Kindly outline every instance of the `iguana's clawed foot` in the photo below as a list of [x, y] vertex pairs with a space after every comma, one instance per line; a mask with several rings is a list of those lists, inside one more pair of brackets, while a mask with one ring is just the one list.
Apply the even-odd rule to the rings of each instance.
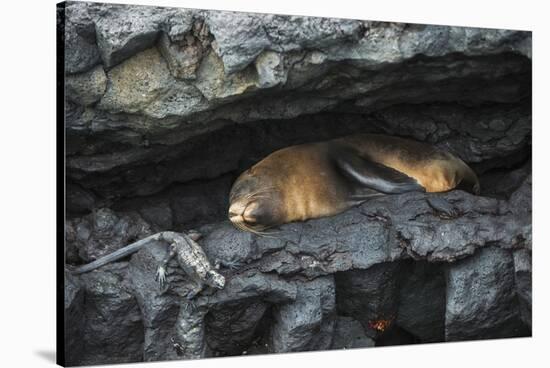
[[174, 349], [176, 350], [176, 354], [179, 356], [181, 356], [184, 354], [184, 350], [183, 346], [179, 343], [172, 337], [170, 340], [172, 344]]
[[166, 281], [166, 270], [164, 266], [159, 266], [157, 269], [155, 280], [157, 281], [161, 290], [163, 289]]
[[193, 301], [188, 300], [187, 302], [183, 303], [182, 308], [184, 308], [185, 311], [189, 313], [195, 312], [197, 309], [197, 307]]
[[239, 261], [235, 260], [229, 260], [224, 263], [224, 266], [233, 271], [237, 270], [243, 266], [243, 263]]
[[221, 265], [223, 267], [229, 269], [233, 271], [237, 270], [243, 266], [243, 263], [239, 261], [235, 260], [231, 260], [225, 261], [218, 259], [215, 262], [215, 269], [219, 269]]
[[194, 299], [196, 295], [200, 293], [202, 291], [202, 287], [198, 287], [198, 288], [190, 290], [185, 296], [188, 301], [190, 301]]

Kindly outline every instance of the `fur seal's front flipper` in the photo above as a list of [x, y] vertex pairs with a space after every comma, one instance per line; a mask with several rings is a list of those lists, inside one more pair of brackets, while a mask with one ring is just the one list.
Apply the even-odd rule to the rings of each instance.
[[414, 191], [424, 192], [425, 190], [415, 179], [401, 172], [387, 166], [362, 158], [351, 149], [343, 147], [336, 149], [333, 156], [336, 164], [342, 174], [361, 186], [366, 187], [385, 194], [396, 194]]

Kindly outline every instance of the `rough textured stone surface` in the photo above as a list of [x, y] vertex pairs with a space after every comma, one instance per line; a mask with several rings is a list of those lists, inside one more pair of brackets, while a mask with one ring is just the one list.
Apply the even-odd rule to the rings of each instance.
[[[190, 313], [182, 301], [193, 283], [174, 260], [169, 263], [167, 278], [170, 288], [161, 291], [154, 279], [157, 265], [167, 252], [166, 244], [158, 242], [147, 246], [131, 258], [128, 278], [145, 326], [143, 360], [194, 358], [217, 355], [240, 355], [249, 351], [253, 354], [260, 324], [271, 333], [266, 339], [267, 351], [275, 352], [325, 349], [332, 346], [335, 313], [349, 315], [361, 322], [367, 336], [385, 344], [440, 341], [496, 337], [529, 335], [530, 287], [526, 254], [531, 249], [530, 196], [530, 176], [507, 200], [475, 196], [459, 191], [442, 194], [425, 194], [413, 193], [377, 198], [337, 216], [281, 226], [273, 237], [261, 237], [237, 230], [227, 221], [206, 225], [199, 228], [205, 237], [200, 241], [209, 259], [238, 264], [237, 270], [221, 269], [227, 280], [227, 286], [221, 291], [206, 290], [196, 300], [197, 314]], [[440, 268], [450, 262], [445, 284]], [[90, 282], [89, 276], [99, 273], [81, 276], [85, 283]], [[426, 262], [445, 262], [433, 265]]]
[[65, 357], [67, 365], [79, 365], [81, 357], [85, 350], [84, 343], [84, 328], [86, 321], [84, 311], [84, 291], [78, 279], [66, 272], [64, 286], [64, 313], [65, 335], [64, 342], [66, 355]]
[[[212, 291], [207, 291], [195, 301], [198, 316], [191, 311], [183, 310], [182, 300], [194, 284], [173, 259], [168, 265], [167, 272], [168, 289], [161, 291], [155, 279], [156, 268], [167, 252], [167, 244], [155, 241], [132, 257], [129, 273], [133, 289], [142, 312], [145, 328], [144, 360], [148, 361], [190, 358], [217, 353], [234, 355], [249, 345], [267, 303], [284, 303], [296, 299], [296, 285], [267, 274], [245, 272], [226, 276], [226, 287], [212, 295]], [[184, 351], [175, 347], [174, 342], [182, 346], [197, 346], [198, 352], [191, 349]], [[194, 336], [192, 326], [198, 326], [203, 333]], [[227, 329], [241, 332], [234, 334], [229, 334]], [[208, 253], [209, 258], [213, 259], [212, 254]]]
[[113, 66], [153, 44], [161, 30], [173, 35], [181, 33], [188, 29], [190, 19], [185, 10], [146, 6], [128, 6], [117, 4], [90, 4], [89, 6], [92, 10], [95, 22], [97, 35], [97, 41], [103, 61], [108, 68]]
[[257, 328], [268, 308], [268, 304], [260, 300], [251, 300], [250, 302], [244, 303], [240, 301], [231, 303], [223, 304], [212, 309], [205, 318], [208, 345], [211, 349], [219, 354], [228, 355], [240, 355], [244, 353], [253, 342]]
[[228, 205], [228, 197], [229, 189], [232, 183], [232, 177], [224, 176], [213, 180], [182, 184], [172, 187], [158, 194], [149, 196], [128, 198], [117, 202], [115, 209], [122, 212], [138, 212], [149, 223], [158, 230], [166, 230], [170, 229], [185, 230], [210, 222], [215, 222], [221, 218], [223, 218]]
[[143, 361], [143, 344], [144, 338], [142, 317], [134, 296], [127, 281], [127, 264], [119, 263], [113, 265], [109, 265], [99, 270], [80, 276], [85, 294], [84, 312], [85, 318], [85, 324], [83, 332], [83, 340], [84, 348], [80, 364], [88, 365], [98, 361], [117, 363]]
[[129, 268], [129, 276], [132, 288], [143, 319], [144, 333], [143, 360], [148, 361], [178, 359], [178, 353], [172, 341], [176, 336], [175, 328], [180, 306], [177, 295], [173, 293], [163, 293], [155, 279], [155, 274], [158, 263], [167, 252], [166, 244], [159, 242], [154, 242], [150, 246], [133, 256]]
[[107, 79], [104, 70], [100, 65], [87, 72], [72, 76], [67, 76], [65, 83], [66, 93], [73, 102], [85, 106], [89, 106], [99, 101], [105, 92], [107, 85]]
[[81, 187], [77, 185], [70, 183], [66, 183], [66, 198], [65, 196], [67, 212], [71, 214], [76, 214], [80, 215], [85, 214], [89, 212], [94, 208], [97, 201], [97, 197], [92, 192], [85, 190]]
[[[338, 293], [337, 298], [339, 313], [351, 316], [359, 321], [363, 326], [369, 337], [375, 337], [378, 332], [382, 332], [393, 324], [397, 314], [397, 309], [399, 294], [400, 275], [403, 273], [402, 264], [398, 262], [392, 263], [383, 263], [375, 265], [366, 270], [354, 270], [337, 274], [336, 279]], [[387, 321], [388, 326], [377, 328], [376, 321]]]
[[525, 249], [522, 249], [515, 252], [514, 253], [515, 283], [517, 294], [519, 300], [520, 312], [523, 322], [531, 328], [532, 324], [532, 267], [531, 252]]
[[531, 160], [527, 160], [524, 164], [519, 167], [511, 169], [505, 169], [493, 170], [480, 177], [480, 181], [483, 195], [503, 199], [509, 199], [512, 194], [516, 191], [531, 174], [532, 168]]
[[325, 276], [306, 282], [298, 282], [296, 300], [291, 303], [279, 306], [274, 312], [274, 321], [271, 332], [271, 352], [277, 353], [298, 351], [325, 350], [331, 346], [334, 326], [335, 304], [335, 291], [334, 280], [332, 276]]
[[[83, 364], [186, 359], [262, 353], [530, 335], [531, 319], [531, 32], [273, 15], [68, 2], [64, 27], [66, 54], [66, 159], [67, 187], [66, 260], [73, 265], [88, 262], [156, 231], [199, 229], [205, 237], [199, 242], [210, 260], [235, 265], [235, 269], [220, 268], [227, 281], [224, 290], [205, 289], [193, 301], [194, 308], [184, 299], [193, 284], [174, 259], [168, 264], [167, 285], [162, 291], [154, 279], [157, 265], [167, 252], [167, 244], [153, 241], [128, 259], [77, 277], [68, 277], [66, 284], [66, 316], [73, 322], [72, 336], [85, 336], [71, 342], [71, 361]], [[232, 182], [243, 171], [273, 151], [291, 145], [339, 137], [356, 133], [386, 133], [428, 142], [451, 151], [471, 165], [481, 178], [481, 197], [459, 191], [437, 194], [414, 193], [376, 198], [337, 216], [281, 226], [266, 238], [236, 230], [226, 219], [228, 195]]]
[[445, 325], [446, 341], [510, 337], [523, 336], [525, 327], [521, 323], [517, 300], [516, 288], [514, 286], [514, 267], [513, 256], [510, 252], [492, 247], [488, 247], [481, 250], [474, 256], [449, 267], [447, 278], [447, 299]]
[[211, 38], [208, 27], [205, 22], [199, 18], [191, 25], [187, 21], [183, 24], [189, 24], [189, 28], [184, 30], [188, 32], [183, 34], [184, 29], [180, 29], [177, 34], [170, 35], [166, 33], [162, 33], [159, 40], [158, 46], [170, 69], [171, 73], [175, 78], [182, 79], [194, 79], [204, 53], [209, 47], [211, 42]]
[[96, 42], [95, 24], [88, 11], [88, 4], [77, 2], [67, 2], [65, 10], [65, 69], [67, 73], [76, 73], [85, 72], [101, 62], [98, 46]]
[[337, 316], [335, 321], [333, 342], [332, 343], [332, 349], [348, 349], [357, 348], [374, 347], [375, 341], [366, 335], [360, 322], [349, 317]]
[[322, 49], [348, 41], [359, 39], [363, 24], [359, 21], [350, 20], [277, 15], [264, 15], [230, 12], [208, 12], [207, 21], [216, 40], [215, 50], [222, 58], [226, 72], [229, 74], [243, 69], [248, 65], [264, 50], [287, 52], [304, 49]]
[[431, 264], [427, 262], [416, 262], [405, 269], [405, 274], [400, 288], [399, 303], [396, 322], [399, 326], [418, 338], [424, 342], [441, 342], [445, 340], [446, 281], [444, 271], [440, 264]]
[[118, 249], [132, 242], [152, 234], [149, 224], [147, 223], [136, 213], [118, 214], [107, 208], [101, 208], [87, 216], [67, 221], [65, 226], [67, 246], [78, 249], [78, 254], [81, 259], [88, 262], [109, 254]]
[[177, 82], [171, 75], [166, 62], [155, 47], [144, 51], [122, 64], [112, 69], [108, 72], [110, 83], [105, 94], [101, 100], [99, 108], [116, 112], [136, 113], [148, 115], [158, 118], [162, 118], [168, 115], [184, 115], [195, 111], [201, 107], [203, 97], [199, 90], [193, 86]]
[[378, 124], [381, 129], [390, 133], [399, 131], [400, 133], [421, 141], [427, 141], [456, 154], [467, 162], [476, 163], [506, 157], [521, 150], [530, 140], [531, 130], [531, 124], [530, 105], [502, 105], [498, 104], [474, 108], [451, 104], [431, 104], [422, 108], [412, 105], [402, 105], [387, 109], [383, 109], [375, 114], [382, 121]]
[[[526, 203], [521, 207], [515, 207], [513, 204], [485, 197], [466, 196], [456, 191], [444, 196], [435, 195], [428, 197], [414, 219], [405, 215], [400, 219], [394, 219], [397, 236], [411, 257], [417, 259], [425, 257], [431, 261], [452, 261], [474, 253], [475, 249], [489, 243], [494, 243], [503, 248], [529, 247], [531, 235], [531, 220], [530, 216], [521, 217], [516, 214], [517, 210], [524, 207]], [[423, 210], [440, 219], [435, 226], [431, 226], [422, 221], [417, 222], [423, 215]], [[413, 203], [406, 201], [400, 204], [406, 207]], [[472, 212], [477, 212], [484, 216], [477, 216]], [[524, 183], [518, 191], [524, 186], [531, 186]], [[470, 221], [475, 216], [474, 224]]]

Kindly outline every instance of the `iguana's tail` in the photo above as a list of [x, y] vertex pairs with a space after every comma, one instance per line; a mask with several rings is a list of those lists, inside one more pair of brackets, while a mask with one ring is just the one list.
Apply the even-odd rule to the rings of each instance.
[[73, 274], [80, 274], [88, 272], [96, 269], [102, 266], [126, 257], [140, 250], [141, 248], [152, 240], [158, 240], [158, 234], [153, 235], [149, 236], [117, 250], [112, 253], [98, 259], [92, 262], [76, 268], [72, 270], [68, 270]]

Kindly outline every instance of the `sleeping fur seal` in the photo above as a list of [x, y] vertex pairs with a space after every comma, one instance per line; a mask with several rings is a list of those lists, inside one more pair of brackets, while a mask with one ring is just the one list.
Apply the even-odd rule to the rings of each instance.
[[261, 234], [264, 229], [286, 223], [333, 215], [337, 214], [361, 203], [374, 196], [415, 191], [424, 192], [445, 192], [456, 188], [479, 194], [479, 181], [473, 170], [460, 159], [450, 153], [428, 144], [391, 136], [372, 134], [359, 134], [327, 141], [292, 146], [274, 152], [241, 174], [233, 185], [230, 194], [229, 220], [240, 229]]

